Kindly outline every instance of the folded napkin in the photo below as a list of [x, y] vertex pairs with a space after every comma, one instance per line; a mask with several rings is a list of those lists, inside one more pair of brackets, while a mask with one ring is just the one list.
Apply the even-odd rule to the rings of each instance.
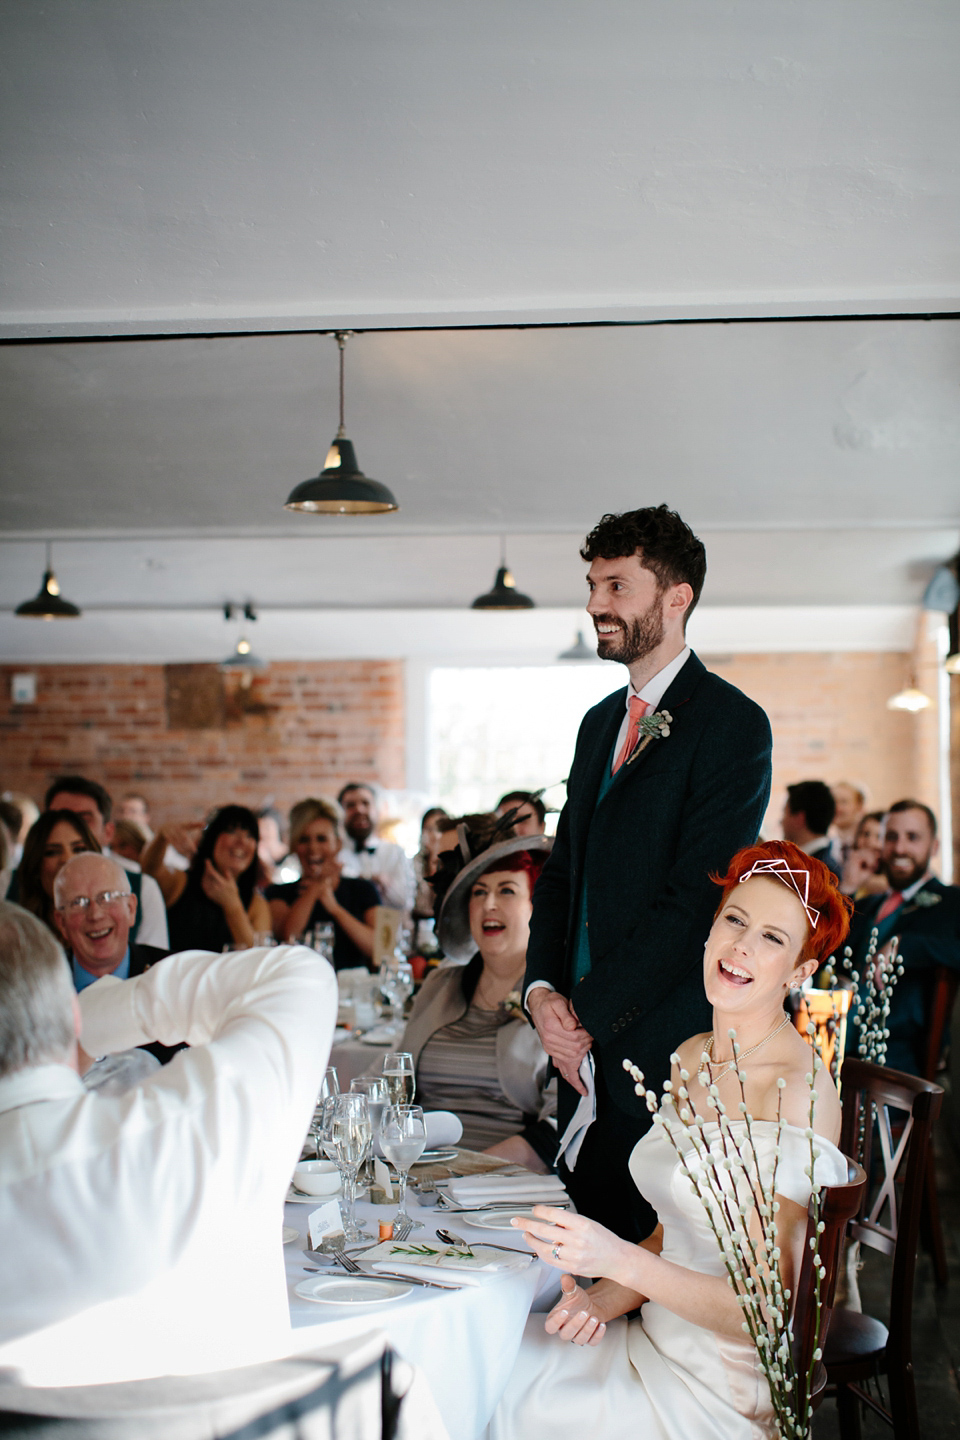
[[515, 1255], [481, 1245], [467, 1246], [447, 1246], [436, 1240], [417, 1241], [411, 1238], [404, 1242], [386, 1241], [367, 1250], [362, 1257], [365, 1268], [375, 1273], [386, 1271], [392, 1273], [429, 1278], [429, 1271], [442, 1271], [444, 1284], [453, 1282], [462, 1286], [475, 1286], [484, 1284], [500, 1275], [524, 1269], [531, 1261], [522, 1253]]
[[596, 1099], [594, 1073], [594, 1060], [592, 1054], [588, 1052], [579, 1068], [579, 1077], [585, 1088], [587, 1094], [580, 1096], [575, 1112], [560, 1141], [557, 1156], [557, 1160], [563, 1157], [569, 1171], [574, 1171], [582, 1144], [588, 1130], [596, 1118]]
[[424, 1116], [427, 1140], [425, 1148], [434, 1149], [456, 1145], [461, 1139], [463, 1132], [463, 1126], [458, 1116], [450, 1111], [427, 1111]]
[[444, 1183], [443, 1189], [457, 1205], [476, 1206], [493, 1202], [514, 1202], [556, 1204], [567, 1202], [568, 1196], [560, 1179], [554, 1175], [538, 1175], [530, 1173], [517, 1175], [482, 1175], [457, 1178]]

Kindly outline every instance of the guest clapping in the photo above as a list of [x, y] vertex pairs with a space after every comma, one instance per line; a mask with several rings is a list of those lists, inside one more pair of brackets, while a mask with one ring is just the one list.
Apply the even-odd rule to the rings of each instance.
[[373, 951], [375, 909], [381, 900], [371, 881], [342, 876], [338, 855], [341, 846], [340, 811], [334, 801], [309, 798], [292, 807], [289, 818], [291, 845], [301, 865], [301, 880], [267, 887], [267, 893], [274, 932], [280, 941], [290, 940], [321, 923], [332, 922], [334, 927], [333, 959], [336, 970], [370, 964]]
[[45, 811], [30, 829], [25, 840], [22, 858], [15, 876], [16, 893], [10, 897], [42, 921], [59, 937], [54, 917], [54, 882], [58, 873], [72, 856], [84, 852], [100, 853], [101, 847], [84, 819], [77, 813], [66, 809]]
[[870, 812], [862, 817], [856, 829], [852, 845], [844, 862], [841, 881], [842, 891], [858, 900], [870, 895], [884, 892], [887, 887], [881, 864], [884, 833], [884, 812]]
[[[254, 945], [256, 937], [270, 932], [270, 913], [264, 897], [256, 891], [258, 824], [256, 816], [246, 807], [228, 804], [217, 811], [205, 826], [163, 827], [143, 853], [143, 869], [159, 882], [167, 906], [171, 952], [197, 948], [217, 952], [229, 947], [245, 948]], [[184, 843], [184, 831], [195, 833], [203, 830], [187, 872], [171, 870], [163, 862], [168, 843]]]
[[415, 1056], [418, 1101], [426, 1108], [452, 1110], [464, 1126], [463, 1144], [546, 1173], [556, 1151], [555, 1082], [548, 1083], [548, 1058], [534, 1029], [526, 1021], [520, 1000], [532, 908], [532, 891], [551, 843], [539, 836], [511, 840], [489, 847], [462, 867], [447, 891], [439, 917], [438, 936], [445, 954], [469, 963], [443, 965], [429, 976], [417, 997], [400, 1046]]

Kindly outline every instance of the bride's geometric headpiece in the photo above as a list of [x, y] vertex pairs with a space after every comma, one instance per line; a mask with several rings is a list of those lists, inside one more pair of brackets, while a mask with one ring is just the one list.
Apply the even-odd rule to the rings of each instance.
[[771, 875], [793, 890], [801, 902], [812, 930], [816, 929], [820, 914], [809, 905], [809, 872], [804, 868], [796, 869], [791, 867], [784, 857], [759, 859], [739, 880], [741, 884], [756, 875]]

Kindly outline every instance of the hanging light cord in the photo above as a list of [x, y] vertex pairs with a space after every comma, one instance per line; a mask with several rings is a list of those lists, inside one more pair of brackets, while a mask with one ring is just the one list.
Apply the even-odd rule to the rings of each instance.
[[339, 347], [340, 357], [339, 380], [339, 428], [337, 434], [338, 440], [346, 437], [344, 418], [344, 354], [347, 336], [353, 332], [336, 332], [336, 339]]

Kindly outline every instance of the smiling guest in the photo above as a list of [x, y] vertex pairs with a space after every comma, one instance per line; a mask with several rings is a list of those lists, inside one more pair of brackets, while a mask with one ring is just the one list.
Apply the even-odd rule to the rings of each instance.
[[85, 852], [100, 852], [100, 845], [83, 818], [71, 809], [51, 810], [47, 809], [28, 831], [16, 877], [18, 903], [45, 923], [54, 933], [58, 934], [54, 916], [54, 882], [59, 872], [72, 856]]
[[143, 853], [143, 867], [159, 882], [167, 907], [171, 952], [197, 948], [217, 952], [227, 948], [252, 948], [259, 936], [270, 935], [270, 912], [264, 897], [255, 889], [257, 870], [258, 820], [250, 809], [237, 805], [227, 805], [216, 811], [204, 828], [187, 872], [170, 870], [163, 862], [170, 835], [164, 826]]
[[532, 907], [532, 892], [551, 842], [541, 836], [512, 839], [485, 849], [460, 870], [446, 894], [438, 922], [438, 938], [446, 955], [469, 963], [443, 965], [428, 977], [417, 997], [400, 1046], [415, 1056], [418, 1103], [429, 1109], [449, 1109], [458, 1115], [464, 1127], [463, 1144], [545, 1173], [551, 1167], [556, 1150], [555, 1081], [548, 1082], [548, 1058], [524, 1016], [520, 999]]
[[338, 855], [341, 844], [339, 807], [329, 800], [308, 798], [291, 808], [289, 822], [291, 846], [301, 865], [301, 880], [267, 887], [266, 893], [275, 934], [279, 941], [290, 941], [318, 925], [332, 921], [334, 928], [333, 962], [336, 970], [369, 965], [373, 951], [375, 910], [381, 900], [372, 882], [355, 877], [343, 877]]
[[78, 992], [105, 975], [115, 975], [119, 980], [140, 974], [149, 966], [165, 956], [166, 952], [155, 947], [130, 944], [129, 937], [137, 906], [126, 872], [110, 857], [93, 853], [81, 853], [70, 858], [55, 877], [54, 888], [56, 925], [70, 957], [74, 984]]

